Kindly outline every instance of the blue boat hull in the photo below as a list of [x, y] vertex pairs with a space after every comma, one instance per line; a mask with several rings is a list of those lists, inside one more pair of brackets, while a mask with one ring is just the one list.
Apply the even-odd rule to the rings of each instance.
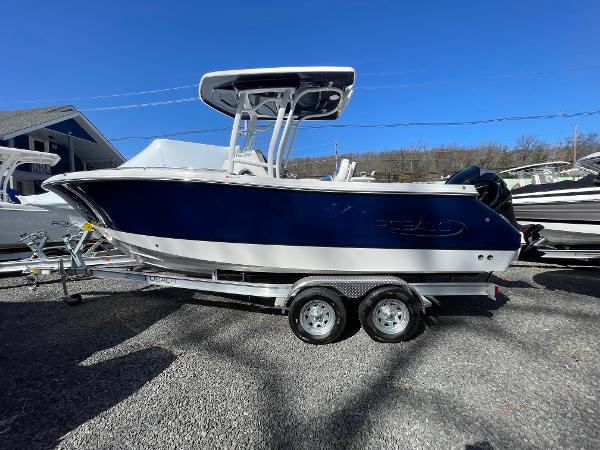
[[221, 183], [189, 182], [176, 180], [116, 179], [104, 181], [84, 181], [52, 186], [54, 190], [81, 206], [82, 200], [73, 197], [74, 190], [92, 207], [86, 209], [87, 217], [107, 229], [132, 234], [182, 240], [269, 245], [352, 248], [469, 250], [488, 250], [515, 251], [520, 245], [520, 233], [502, 217], [472, 196], [428, 194], [333, 192], [294, 190]]

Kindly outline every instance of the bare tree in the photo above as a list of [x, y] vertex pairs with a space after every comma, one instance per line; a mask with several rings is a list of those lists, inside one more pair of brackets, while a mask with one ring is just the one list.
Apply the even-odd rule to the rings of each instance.
[[535, 135], [531, 134], [524, 134], [517, 138], [516, 143], [516, 149], [524, 151], [529, 153], [535, 150], [540, 147], [541, 141]]
[[[355, 153], [345, 153], [340, 156], [357, 161], [357, 173], [377, 171], [376, 179], [383, 182], [400, 181], [432, 181], [460, 170], [469, 165], [477, 165], [491, 169], [502, 170], [520, 165], [555, 160], [569, 160], [572, 153], [572, 136], [551, 144], [542, 141], [532, 134], [524, 134], [517, 139], [515, 147], [511, 149], [507, 145], [492, 141], [485, 142], [470, 147], [453, 144], [430, 147], [423, 143], [419, 143], [402, 148], [377, 152], [370, 151]], [[308, 158], [297, 158], [289, 162], [291, 171], [301, 177], [317, 177], [334, 174], [335, 168], [335, 157], [331, 156]], [[591, 132], [578, 134], [578, 153], [580, 157], [600, 150], [599, 134]]]

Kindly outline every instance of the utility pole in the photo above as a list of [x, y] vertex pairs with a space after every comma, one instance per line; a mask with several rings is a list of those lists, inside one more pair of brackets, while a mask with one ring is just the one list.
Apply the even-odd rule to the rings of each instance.
[[335, 172], [337, 175], [338, 167], [338, 156], [339, 152], [338, 143], [337, 139], [334, 140], [335, 148]]
[[573, 167], [575, 167], [577, 158], [577, 134], [578, 132], [577, 125], [574, 126], [573, 145]]

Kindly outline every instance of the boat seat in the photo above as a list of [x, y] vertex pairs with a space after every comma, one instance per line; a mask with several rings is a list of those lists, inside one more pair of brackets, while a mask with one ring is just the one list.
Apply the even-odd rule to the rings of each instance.
[[12, 203], [17, 204], [21, 204], [21, 200], [17, 196], [22, 194], [16, 190], [12, 188], [8, 187], [6, 192], [9, 199]]
[[341, 160], [338, 170], [333, 179], [333, 181], [349, 181], [352, 177], [354, 173], [356, 166], [356, 162], [351, 163], [349, 159], [345, 158]]

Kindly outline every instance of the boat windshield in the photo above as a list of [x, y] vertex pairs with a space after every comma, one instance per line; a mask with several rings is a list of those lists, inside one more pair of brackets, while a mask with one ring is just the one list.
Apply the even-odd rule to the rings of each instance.
[[[570, 166], [569, 162], [561, 161], [555, 161], [557, 162], [539, 163], [505, 170], [500, 173], [511, 188], [516, 188], [528, 185], [538, 185], [558, 182], [567, 179], [573, 179], [577, 174], [569, 172], [566, 168]], [[512, 183], [510, 182], [512, 177]]]
[[537, 185], [542, 184], [553, 183], [559, 181], [558, 173], [555, 167], [541, 167], [539, 168], [534, 168], [527, 171], [522, 171], [518, 173], [518, 177], [522, 185], [527, 184], [532, 184]]

